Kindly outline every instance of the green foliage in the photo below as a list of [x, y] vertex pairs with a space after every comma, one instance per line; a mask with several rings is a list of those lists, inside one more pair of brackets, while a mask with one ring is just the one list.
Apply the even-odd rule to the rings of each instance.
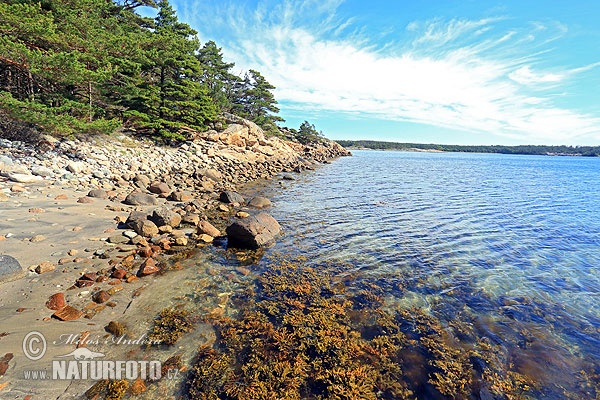
[[515, 154], [530, 155], [568, 155], [591, 156], [600, 156], [600, 146], [571, 146], [557, 145], [553, 146], [545, 145], [522, 145], [514, 146], [492, 145], [488, 146], [482, 145], [478, 146], [456, 145], [425, 144], [411, 143], [403, 143], [379, 141], [361, 140], [337, 140], [338, 143], [344, 147], [365, 148], [379, 150], [416, 150], [458, 152], [481, 153]]
[[233, 110], [242, 116], [251, 120], [261, 127], [267, 135], [276, 135], [280, 132], [276, 124], [285, 120], [278, 116], [279, 109], [272, 91], [276, 87], [271, 84], [256, 70], [251, 70], [245, 76], [243, 80], [238, 83], [235, 89], [234, 102]]
[[[211, 122], [216, 121], [220, 112], [237, 110], [260, 125], [268, 132], [277, 132], [276, 102], [271, 92], [273, 88], [257, 71], [250, 71], [245, 81], [230, 73], [233, 64], [223, 61], [221, 49], [211, 40], [201, 48], [195, 31], [188, 25], [179, 21], [173, 8], [167, 0], [130, 0], [118, 1], [94, 0], [20, 1], [0, 0], [0, 110], [14, 119], [36, 125], [42, 130], [59, 135], [76, 134], [80, 132], [110, 132], [121, 123], [140, 132], [168, 139], [186, 139], [180, 132], [206, 129]], [[141, 17], [135, 9], [148, 6], [157, 8], [156, 19]]]
[[319, 142], [323, 141], [324, 137], [322, 132], [316, 130], [314, 124], [310, 124], [308, 121], [304, 121], [301, 125], [295, 136], [295, 137], [300, 143], [305, 144], [315, 142]]

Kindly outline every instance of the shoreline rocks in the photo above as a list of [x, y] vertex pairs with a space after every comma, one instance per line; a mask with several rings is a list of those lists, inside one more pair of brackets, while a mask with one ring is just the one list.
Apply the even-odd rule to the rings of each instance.
[[281, 233], [281, 228], [279, 224], [270, 214], [262, 212], [262, 213], [237, 220], [227, 227], [226, 231], [228, 239], [228, 245], [231, 247], [236, 247], [254, 249], [265, 246], [273, 241]]

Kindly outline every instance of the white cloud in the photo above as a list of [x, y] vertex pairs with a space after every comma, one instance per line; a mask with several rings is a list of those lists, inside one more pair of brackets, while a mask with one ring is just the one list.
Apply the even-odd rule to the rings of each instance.
[[[546, 50], [535, 47], [536, 38], [528, 38], [528, 31], [508, 30], [494, 36], [494, 25], [499, 19], [410, 22], [406, 28], [414, 38], [409, 45], [395, 46], [375, 46], [358, 33], [341, 39], [340, 32], [349, 30], [351, 22], [337, 18], [335, 11], [340, 1], [317, 2], [285, 1], [273, 9], [261, 8], [251, 20], [229, 8], [229, 37], [222, 42], [226, 55], [240, 67], [257, 69], [277, 87], [276, 95], [282, 106], [310, 110], [319, 109], [358, 114], [385, 119], [417, 122], [442, 127], [514, 137], [537, 142], [569, 142], [577, 136], [591, 136], [600, 139], [600, 118], [555, 106], [547, 91], [558, 86], [575, 73], [588, 70], [594, 66], [585, 66], [577, 69], [552, 72], [531, 68]], [[311, 10], [321, 19], [308, 27], [304, 19]], [[537, 23], [535, 35], [543, 35], [548, 27]], [[559, 24], [559, 34], [555, 30], [547, 35], [553, 39], [567, 28]], [[535, 42], [531, 49], [523, 48], [528, 40]]]

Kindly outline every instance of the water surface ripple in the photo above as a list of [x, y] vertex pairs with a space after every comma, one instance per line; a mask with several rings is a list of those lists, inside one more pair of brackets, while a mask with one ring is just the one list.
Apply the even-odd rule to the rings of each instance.
[[[440, 301], [463, 303], [464, 308], [500, 323], [534, 323], [528, 328], [553, 333], [567, 351], [600, 361], [600, 273], [600, 159], [591, 158], [527, 156], [481, 154], [356, 151], [353, 157], [342, 158], [313, 172], [297, 175], [295, 181], [284, 184], [285, 190], [274, 184], [270, 194], [275, 205], [271, 211], [287, 232], [270, 251], [304, 254], [314, 263], [332, 262], [347, 263], [351, 269], [366, 274], [399, 277], [409, 282], [425, 282], [425, 287], [409, 286], [400, 293], [390, 293], [391, 302], [428, 308], [438, 304], [433, 313], [444, 314], [444, 307], [439, 306]], [[484, 293], [487, 300], [483, 301], [476, 293]]]

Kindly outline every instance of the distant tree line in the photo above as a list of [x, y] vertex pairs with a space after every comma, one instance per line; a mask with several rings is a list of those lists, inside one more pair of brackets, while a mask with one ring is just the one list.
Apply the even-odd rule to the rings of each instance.
[[[254, 121], [268, 133], [278, 133], [277, 123], [282, 121], [272, 90], [276, 89], [257, 71], [251, 70], [241, 77], [232, 73], [233, 63], [224, 62], [221, 50], [212, 40], [201, 45], [192, 27], [179, 21], [168, 0], [126, 0], [122, 1], [102, 0], [0, 0], [0, 119], [19, 121], [53, 134], [62, 135], [111, 131], [122, 125], [160, 138], [183, 139], [187, 129], [204, 130], [218, 120], [222, 112], [231, 112]], [[135, 11], [141, 6], [157, 8], [156, 18], [145, 18]]]
[[515, 146], [493, 145], [450, 145], [434, 144], [402, 143], [381, 141], [361, 140], [336, 140], [339, 144], [345, 147], [362, 148], [381, 150], [406, 150], [417, 149], [421, 150], [453, 152], [484, 153], [514, 154], [529, 155], [567, 155], [588, 156], [593, 157], [600, 156], [600, 146], [569, 146], [559, 145], [555, 146], [547, 145], [521, 145]]

